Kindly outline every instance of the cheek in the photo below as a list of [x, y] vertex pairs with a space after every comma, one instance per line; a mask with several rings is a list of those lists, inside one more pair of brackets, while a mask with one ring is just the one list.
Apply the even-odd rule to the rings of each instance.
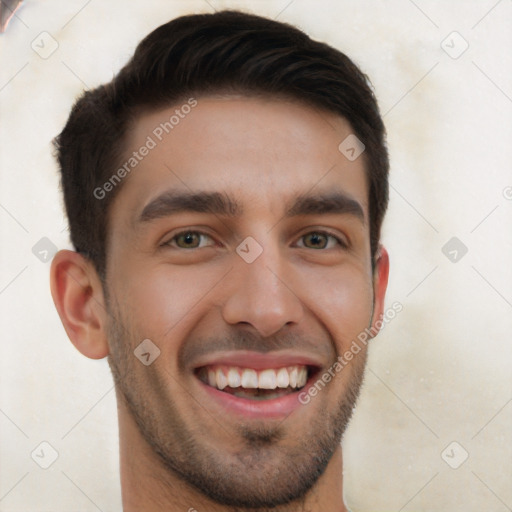
[[194, 324], [197, 320], [196, 316], [203, 310], [211, 292], [223, 274], [216, 269], [204, 267], [200, 269], [193, 265], [174, 268], [168, 265], [156, 265], [152, 267], [146, 264], [128, 273], [119, 272], [116, 281], [117, 285], [116, 294], [119, 298], [118, 302], [130, 319], [131, 325], [144, 337], [150, 338], [158, 344], [158, 340], [173, 337], [172, 333], [181, 333], [189, 326]]
[[372, 281], [363, 270], [350, 265], [335, 271], [331, 269], [323, 273], [316, 272], [315, 279], [302, 279], [299, 285], [306, 292], [302, 294], [305, 305], [326, 328], [333, 338], [339, 352], [345, 350], [360, 333], [369, 326], [371, 319], [373, 296]]

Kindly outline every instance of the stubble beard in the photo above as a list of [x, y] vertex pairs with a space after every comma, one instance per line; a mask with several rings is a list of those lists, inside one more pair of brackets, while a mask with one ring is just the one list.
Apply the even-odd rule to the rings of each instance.
[[[212, 447], [211, 440], [206, 440], [199, 430], [188, 425], [161, 378], [147, 367], [143, 367], [133, 354], [133, 349], [138, 343], [128, 322], [123, 321], [112, 303], [108, 307], [110, 319], [108, 336], [110, 349], [108, 360], [114, 379], [119, 400], [124, 402], [142, 437], [156, 455], [162, 465], [169, 473], [168, 481], [164, 475], [160, 484], [164, 486], [174, 476], [217, 504], [232, 507], [234, 511], [262, 512], [269, 509], [290, 510], [286, 505], [301, 503], [323, 473], [341, 441], [342, 436], [350, 420], [363, 380], [367, 352], [362, 352], [353, 360], [351, 376], [333, 411], [322, 408], [306, 429], [298, 442], [292, 448], [282, 442], [290, 431], [297, 431], [290, 419], [271, 429], [263, 423], [236, 426], [241, 450], [228, 455], [224, 449]], [[223, 419], [218, 419], [219, 428]]]

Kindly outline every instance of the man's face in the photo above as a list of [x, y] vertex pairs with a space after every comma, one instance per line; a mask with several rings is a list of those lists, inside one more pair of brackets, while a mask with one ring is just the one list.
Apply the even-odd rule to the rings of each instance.
[[[131, 172], [111, 207], [107, 267], [110, 361], [120, 395], [146, 441], [167, 468], [221, 504], [244, 506], [270, 506], [300, 498], [311, 488], [336, 451], [358, 393], [366, 358], [365, 348], [305, 406], [298, 399], [301, 386], [305, 390], [326, 372], [371, 322], [373, 298], [367, 191], [363, 157], [350, 162], [337, 148], [352, 131], [346, 120], [295, 103], [242, 97], [198, 97], [197, 104], [160, 142], [153, 131], [172, 116], [179, 105], [140, 117], [130, 135], [128, 157], [151, 137], [157, 144]], [[132, 352], [144, 339], [150, 339], [161, 352], [152, 365], [144, 366]]]

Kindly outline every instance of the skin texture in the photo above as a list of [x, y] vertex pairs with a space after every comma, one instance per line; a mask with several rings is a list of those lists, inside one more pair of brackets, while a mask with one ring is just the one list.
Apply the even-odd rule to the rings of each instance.
[[[365, 328], [374, 325], [382, 313], [389, 266], [387, 253], [382, 246], [373, 272], [370, 252], [367, 186], [363, 156], [349, 162], [337, 147], [353, 131], [345, 119], [293, 102], [274, 99], [211, 96], [197, 98], [197, 104], [144, 158], [125, 180], [110, 209], [106, 285], [104, 289], [91, 263], [72, 251], [59, 251], [52, 264], [52, 296], [69, 337], [82, 353], [94, 359], [108, 356], [116, 384], [120, 432], [121, 474], [124, 511], [196, 510], [200, 511], [271, 510], [282, 511], [346, 511], [343, 503], [341, 438], [362, 382], [367, 350], [365, 346], [318, 395], [283, 418], [245, 417], [227, 410], [210, 398], [193, 372], [201, 357], [221, 351], [298, 352], [313, 357], [324, 373]], [[217, 192], [231, 196], [241, 206], [236, 215], [182, 211], [140, 222], [141, 211], [158, 196], [166, 192]], [[285, 214], [299, 195], [319, 196], [339, 192], [359, 203], [365, 218], [349, 213], [313, 213], [289, 216]], [[129, 135], [127, 155], [143, 145], [155, 128], [173, 114], [176, 106], [141, 116]], [[150, 339], [160, 350], [159, 358], [146, 367], [132, 353], [143, 339]], [[263, 250], [255, 261], [247, 264], [235, 250], [250, 235]], [[184, 240], [175, 236], [184, 231], [202, 232], [198, 248], [182, 248]], [[327, 231], [332, 237], [309, 238], [305, 235]]]

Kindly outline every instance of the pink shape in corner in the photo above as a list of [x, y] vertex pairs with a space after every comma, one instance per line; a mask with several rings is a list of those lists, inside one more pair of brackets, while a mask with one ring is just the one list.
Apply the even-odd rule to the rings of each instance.
[[15, 13], [22, 4], [23, 0], [1, 0], [0, 5], [0, 33], [4, 33], [11, 19]]

